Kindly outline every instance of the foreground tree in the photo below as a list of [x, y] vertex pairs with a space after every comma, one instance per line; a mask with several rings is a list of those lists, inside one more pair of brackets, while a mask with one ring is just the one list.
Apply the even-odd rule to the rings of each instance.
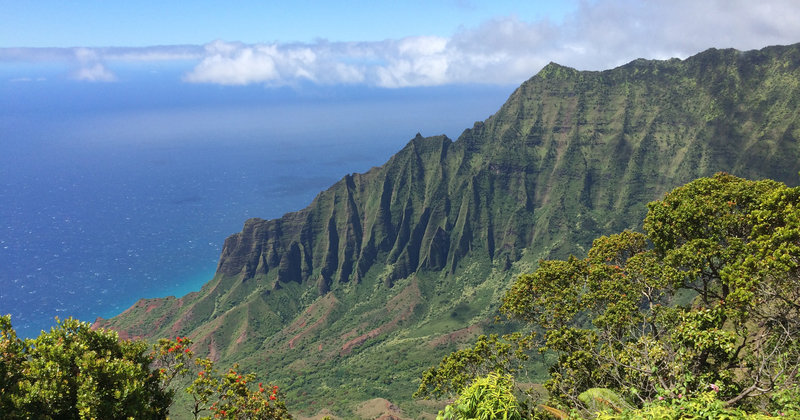
[[277, 385], [265, 389], [260, 383], [255, 387], [255, 374], [238, 374], [234, 368], [221, 375], [209, 359], [195, 359], [190, 340], [184, 337], [160, 340], [151, 348], [143, 341], [119, 340], [117, 333], [109, 330], [92, 330], [91, 324], [69, 319], [57, 322], [57, 326], [34, 339], [20, 340], [11, 326], [10, 315], [0, 317], [0, 419], [40, 418], [47, 419], [165, 419], [170, 411], [176, 391], [185, 380], [192, 381], [186, 391], [193, 404], [189, 411], [196, 419], [288, 419], [292, 418], [279, 398]]
[[663, 200], [651, 203], [643, 226], [646, 234], [626, 232], [596, 239], [586, 258], [541, 261], [536, 272], [520, 276], [507, 294], [500, 310], [510, 318], [529, 322], [540, 334], [540, 350], [557, 355], [545, 385], [553, 402], [575, 407], [587, 407], [579, 395], [592, 388], [608, 388], [639, 407], [655, 401], [689, 399], [712, 393], [726, 407], [738, 406], [750, 410], [775, 410], [796, 404], [800, 361], [800, 188], [790, 188], [773, 181], [749, 181], [720, 173], [712, 178], [700, 179], [670, 192]]
[[[256, 377], [253, 373], [243, 374], [238, 371], [238, 365], [234, 365], [224, 373], [220, 373], [216, 368], [214, 362], [208, 359], [198, 359], [195, 364], [199, 367], [194, 380], [186, 390], [193, 400], [191, 411], [195, 419], [225, 419], [238, 420], [261, 419], [265, 420], [292, 419], [283, 402], [279, 397], [279, 387], [275, 385], [265, 387], [263, 383], [259, 383], [255, 386]], [[210, 416], [202, 416], [206, 412]]]
[[10, 316], [0, 316], [0, 418], [12, 418], [19, 417], [20, 412], [17, 408], [17, 403], [16, 399], [19, 394], [19, 384], [22, 377], [22, 367], [25, 360], [24, 355], [24, 342], [18, 338], [11, 325]]
[[172, 400], [172, 392], [162, 387], [160, 378], [150, 368], [149, 346], [144, 342], [120, 341], [115, 331], [91, 331], [90, 324], [71, 319], [59, 321], [56, 327], [32, 340], [19, 340], [11, 327], [10, 316], [1, 317], [2, 371], [5, 377], [14, 379], [17, 384], [3, 383], [0, 418], [56, 418], [63, 419], [114, 418], [165, 419]]
[[524, 409], [520, 406], [514, 394], [513, 378], [508, 375], [502, 375], [495, 373], [491, 373], [484, 377], [480, 377], [464, 390], [455, 402], [445, 407], [437, 416], [437, 420], [484, 419], [521, 420]]

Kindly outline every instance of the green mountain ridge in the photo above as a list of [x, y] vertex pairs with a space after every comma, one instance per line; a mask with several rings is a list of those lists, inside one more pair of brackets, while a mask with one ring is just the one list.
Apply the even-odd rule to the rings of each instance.
[[478, 334], [512, 327], [490, 323], [504, 292], [517, 274], [533, 270], [539, 258], [564, 257], [571, 253], [582, 255], [594, 237], [640, 226], [646, 203], [693, 179], [722, 171], [748, 178], [771, 178], [796, 186], [800, 160], [800, 44], [749, 51], [711, 49], [684, 60], [637, 60], [612, 70], [595, 72], [579, 71], [552, 63], [518, 88], [496, 114], [468, 129], [454, 142], [444, 136], [416, 137], [383, 165], [361, 174], [350, 174], [318, 195], [308, 207], [273, 220], [251, 219], [225, 242], [215, 277], [200, 289], [181, 298], [143, 299], [117, 317], [95, 323], [133, 337], [191, 336], [198, 351], [227, 364], [236, 362], [284, 386], [291, 411], [307, 415], [325, 408], [345, 416], [355, 416], [356, 402], [386, 397], [412, 416], [436, 410], [410, 401], [421, 371]]

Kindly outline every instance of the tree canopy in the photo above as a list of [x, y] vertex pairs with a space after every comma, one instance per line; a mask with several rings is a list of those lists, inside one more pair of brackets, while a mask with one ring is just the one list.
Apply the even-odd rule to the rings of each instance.
[[[48, 332], [43, 332], [35, 339], [20, 340], [12, 327], [10, 316], [0, 316], [0, 419], [40, 418], [45, 419], [165, 419], [171, 410], [183, 411], [195, 419], [288, 419], [292, 418], [280, 398], [278, 386], [255, 385], [255, 374], [239, 374], [237, 365], [222, 373], [210, 359], [195, 359], [191, 349], [192, 341], [184, 337], [160, 340], [151, 347], [142, 340], [120, 340], [115, 331], [91, 328], [91, 324], [70, 318], [60, 322]], [[188, 382], [186, 393], [192, 405], [186, 409], [173, 407], [175, 392]]]
[[[663, 199], [649, 204], [643, 233], [627, 231], [596, 239], [585, 258], [571, 257], [565, 260], [543, 260], [533, 273], [521, 275], [506, 294], [500, 311], [510, 318], [527, 322], [539, 335], [538, 351], [556, 355], [545, 385], [553, 402], [575, 407], [587, 407], [579, 396], [592, 388], [609, 388], [639, 407], [655, 401], [693, 398], [712, 393], [724, 406], [764, 412], [797, 404], [800, 357], [800, 190], [771, 180], [751, 181], [719, 173], [713, 177], [698, 179], [667, 194]], [[435, 369], [425, 375], [435, 377]]]
[[159, 376], [153, 373], [150, 367], [149, 346], [144, 342], [120, 341], [116, 333], [109, 331], [93, 331], [88, 324], [72, 319], [61, 321], [50, 331], [30, 340], [20, 340], [12, 329], [9, 316], [0, 317], [0, 371], [3, 375], [0, 379], [0, 418], [49, 418], [72, 419], [95, 418], [129, 418], [153, 419], [166, 418], [174, 392], [163, 387]]

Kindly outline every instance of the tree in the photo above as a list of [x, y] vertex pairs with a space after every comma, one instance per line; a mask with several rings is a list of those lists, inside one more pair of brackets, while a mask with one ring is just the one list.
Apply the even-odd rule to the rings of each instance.
[[223, 374], [216, 369], [214, 362], [208, 359], [199, 359], [195, 362], [200, 369], [191, 385], [186, 390], [193, 399], [192, 413], [195, 419], [210, 419], [212, 416], [204, 417], [200, 415], [207, 411], [216, 418], [236, 420], [257, 419], [269, 420], [292, 419], [283, 402], [279, 398], [279, 387], [275, 385], [264, 387], [263, 383], [258, 383], [257, 387], [252, 386], [257, 378], [254, 374], [242, 374], [238, 372], [238, 365], [234, 365]]
[[466, 388], [455, 402], [447, 406], [437, 415], [437, 420], [481, 419], [486, 420], [521, 420], [523, 408], [518, 402], [513, 392], [514, 384], [513, 378], [509, 375], [503, 375], [496, 373], [491, 373], [486, 376], [479, 378]]
[[707, 396], [710, 391], [727, 407], [768, 409], [797, 403], [800, 356], [800, 190], [770, 180], [750, 181], [719, 173], [712, 178], [698, 179], [667, 194], [663, 200], [650, 203], [644, 223], [645, 234], [628, 231], [596, 239], [585, 258], [570, 257], [566, 260], [543, 260], [532, 274], [521, 275], [506, 294], [500, 311], [510, 318], [529, 323], [540, 335], [539, 350], [556, 355], [546, 386], [554, 402], [585, 408], [579, 396], [591, 388], [607, 388], [640, 406], [656, 401]]
[[17, 387], [3, 383], [2, 418], [48, 418], [71, 419], [94, 418], [119, 418], [156, 419], [165, 418], [172, 399], [172, 392], [162, 388], [160, 378], [150, 368], [149, 348], [145, 342], [120, 341], [115, 332], [102, 330], [94, 331], [90, 325], [70, 318], [57, 323], [49, 332], [43, 332], [37, 339], [20, 341], [12, 330], [9, 315], [2, 318], [2, 335], [0, 339], [4, 376], [17, 380]]
[[114, 419], [119, 418], [166, 419], [182, 379], [193, 381], [186, 391], [194, 403], [190, 410], [195, 419], [292, 419], [279, 397], [277, 385], [265, 389], [260, 382], [255, 388], [255, 374], [239, 374], [234, 368], [221, 375], [209, 359], [195, 359], [191, 349], [192, 341], [185, 337], [160, 340], [151, 347], [143, 341], [120, 340], [116, 332], [109, 330], [92, 330], [91, 325], [71, 318], [57, 322], [57, 326], [34, 339], [20, 340], [11, 326], [10, 315], [0, 317], [0, 418]]
[[457, 351], [444, 358], [437, 366], [424, 371], [420, 385], [414, 396], [423, 398], [440, 397], [457, 393], [468, 386], [475, 378], [495, 372], [504, 372], [512, 374], [517, 372], [521, 363], [528, 359], [526, 351], [530, 349], [533, 336], [524, 336], [518, 333], [513, 333], [499, 337], [494, 334], [489, 336], [481, 335], [474, 346]]
[[8, 419], [21, 417], [21, 414], [17, 408], [17, 403], [16, 398], [19, 394], [19, 383], [22, 378], [22, 368], [24, 361], [24, 342], [17, 337], [15, 332], [12, 327], [10, 316], [0, 316], [0, 418]]
[[700, 179], [672, 191], [662, 200], [651, 203], [644, 224], [645, 234], [625, 232], [595, 240], [585, 259], [571, 258], [566, 261], [542, 261], [534, 273], [521, 276], [506, 295], [501, 311], [513, 318], [525, 320], [545, 330], [543, 348], [559, 355], [546, 385], [555, 397], [579, 405], [578, 394], [591, 387], [609, 387], [645, 404], [660, 395], [690, 395], [716, 389], [726, 405], [755, 404], [758, 396], [768, 396], [780, 388], [796, 384], [800, 355], [800, 210], [800, 190], [772, 181], [749, 181], [720, 173], [712, 178]]

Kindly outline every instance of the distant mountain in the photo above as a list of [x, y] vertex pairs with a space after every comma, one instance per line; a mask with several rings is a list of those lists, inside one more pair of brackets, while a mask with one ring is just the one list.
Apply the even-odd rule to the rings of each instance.
[[225, 242], [215, 277], [199, 291], [183, 297], [141, 300], [120, 316], [96, 323], [138, 337], [189, 335], [197, 344], [197, 350], [225, 363], [236, 362], [284, 385], [294, 412], [313, 413], [324, 408], [353, 416], [354, 402], [386, 397], [413, 417], [425, 408], [409, 400], [422, 370], [482, 332], [508, 328], [490, 323], [505, 289], [518, 273], [531, 271], [539, 258], [582, 254], [595, 236], [637, 227], [645, 214], [645, 204], [682, 183], [723, 170], [746, 178], [770, 178], [797, 185], [800, 166], [800, 50], [799, 44], [752, 51], [709, 50], [684, 60], [637, 60], [613, 70], [587, 73], [551, 63], [517, 89], [495, 115], [467, 130], [454, 142], [444, 136], [415, 138], [382, 166], [361, 174], [351, 174], [318, 195], [308, 207], [274, 220], [251, 219]]

